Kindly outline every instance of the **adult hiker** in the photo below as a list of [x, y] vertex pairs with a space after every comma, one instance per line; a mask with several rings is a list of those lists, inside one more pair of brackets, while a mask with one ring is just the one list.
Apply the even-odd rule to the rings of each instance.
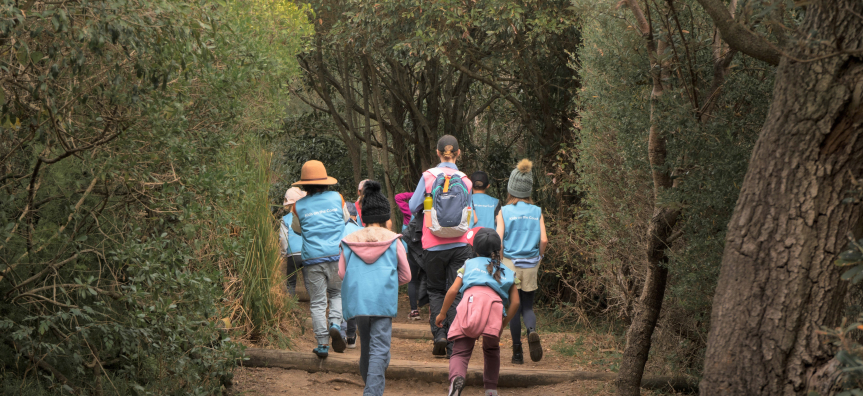
[[[341, 281], [338, 275], [339, 245], [345, 226], [345, 222], [349, 219], [343, 198], [338, 192], [328, 190], [330, 186], [337, 184], [337, 180], [327, 175], [325, 167], [320, 161], [312, 160], [303, 164], [301, 171], [301, 180], [291, 185], [303, 187], [307, 195], [295, 203], [292, 229], [303, 237], [302, 253], [304, 282], [310, 297], [310, 308], [314, 331], [318, 345], [313, 351], [320, 359], [328, 356], [330, 341], [335, 352], [343, 352], [346, 347], [341, 331], [342, 314]], [[329, 298], [329, 319], [326, 315]]]
[[423, 258], [420, 263], [420, 268], [425, 280], [429, 298], [430, 311], [429, 320], [431, 331], [434, 339], [433, 356], [450, 356], [452, 352], [452, 342], [447, 342], [447, 332], [456, 312], [455, 308], [461, 297], [457, 296], [452, 307], [446, 313], [446, 319], [439, 327], [435, 322], [435, 318], [440, 312], [446, 292], [456, 279], [456, 272], [474, 253], [467, 243], [466, 236], [469, 226], [472, 183], [468, 176], [458, 170], [456, 162], [461, 153], [456, 137], [445, 135], [438, 140], [436, 152], [441, 162], [435, 167], [424, 172], [409, 202], [411, 212], [415, 214], [421, 213]]
[[524, 158], [511, 173], [507, 188], [509, 197], [497, 217], [497, 231], [503, 241], [503, 264], [514, 271], [520, 282], [518, 286], [521, 305], [510, 322], [510, 329], [513, 341], [512, 364], [523, 364], [523, 350], [521, 340], [521, 319], [527, 328], [527, 335], [531, 360], [537, 362], [541, 360], [543, 353], [539, 336], [536, 331], [536, 317], [533, 311], [534, 293], [538, 289], [537, 272], [548, 243], [547, 235], [541, 208], [535, 205], [531, 198], [533, 184], [532, 169], [532, 162]]
[[499, 200], [485, 193], [490, 184], [488, 174], [483, 171], [475, 171], [470, 177], [473, 184], [473, 208], [477, 214], [474, 218], [474, 223], [473, 227], [484, 227], [496, 229], [496, 217], [501, 208]]
[[[516, 285], [518, 281], [513, 271], [501, 266], [501, 238], [492, 228], [479, 228], [472, 237], [474, 251], [478, 257], [467, 260], [462, 268], [458, 270], [458, 277], [447, 293], [441, 311], [447, 310], [460, 292], [463, 297], [457, 308], [457, 315], [450, 328], [448, 338], [454, 342], [453, 351], [449, 365], [450, 396], [459, 396], [464, 386], [469, 362], [477, 340], [481, 335], [484, 358], [483, 380], [486, 396], [498, 396], [497, 387], [500, 365], [500, 337], [505, 326], [514, 315], [519, 306], [519, 299]], [[443, 322], [445, 316], [442, 312], [436, 319], [437, 324]]]
[[366, 227], [343, 237], [338, 275], [343, 278], [344, 316], [357, 320], [361, 340], [360, 372], [365, 383], [364, 396], [383, 396], [385, 385], [385, 373], [389, 363], [392, 328], [392, 318], [397, 315], [399, 286], [408, 283], [411, 276], [404, 246], [400, 240], [400, 236], [385, 227], [390, 217], [390, 206], [388, 200], [381, 192], [381, 184], [370, 179], [366, 184], [361, 205]]
[[298, 234], [291, 229], [291, 225], [294, 217], [293, 211], [294, 205], [298, 200], [306, 196], [305, 192], [296, 187], [291, 187], [286, 191], [283, 204], [285, 209], [288, 213], [282, 217], [279, 234], [281, 258], [281, 267], [284, 267], [287, 278], [286, 285], [286, 289], [290, 295], [294, 295], [296, 291], [296, 286], [298, 274], [302, 267], [302, 261], [301, 257], [302, 249], [302, 236]]

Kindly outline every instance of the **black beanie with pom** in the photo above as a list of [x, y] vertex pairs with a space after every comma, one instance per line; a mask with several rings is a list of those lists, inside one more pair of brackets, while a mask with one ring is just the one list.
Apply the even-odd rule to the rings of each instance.
[[374, 223], [383, 224], [390, 220], [391, 212], [389, 201], [381, 192], [381, 185], [378, 181], [372, 180], [367, 180], [363, 186], [362, 209], [361, 217], [363, 222], [367, 224]]

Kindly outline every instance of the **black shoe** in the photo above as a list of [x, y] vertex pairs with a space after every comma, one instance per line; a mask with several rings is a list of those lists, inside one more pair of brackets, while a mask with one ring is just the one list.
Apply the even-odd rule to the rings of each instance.
[[464, 387], [465, 383], [465, 378], [460, 376], [456, 376], [451, 383], [450, 389], [447, 396], [460, 396]]
[[435, 356], [443, 356], [447, 354], [447, 339], [444, 337], [439, 337], [434, 340], [434, 345], [432, 353]]
[[530, 357], [533, 362], [539, 362], [543, 356], [543, 352], [542, 347], [540, 342], [540, 338], [536, 331], [532, 329], [528, 329], [528, 337], [529, 349]]
[[342, 337], [340, 331], [340, 327], [334, 324], [329, 327], [329, 334], [331, 338], [331, 345], [334, 351], [338, 353], [343, 353], [347, 345], [346, 345], [345, 341]]
[[511, 362], [514, 364], [522, 364], [524, 363], [522, 345], [520, 344], [513, 344], [513, 353]]

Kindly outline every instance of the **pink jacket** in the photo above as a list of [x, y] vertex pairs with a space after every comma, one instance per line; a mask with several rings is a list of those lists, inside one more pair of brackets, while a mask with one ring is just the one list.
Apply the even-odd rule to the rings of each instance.
[[476, 339], [481, 335], [485, 337], [499, 338], [503, 320], [503, 303], [501, 297], [492, 289], [486, 286], [473, 286], [464, 291], [462, 298], [457, 308], [457, 314], [450, 327], [448, 334], [448, 340], [454, 340], [466, 337]]
[[[364, 261], [368, 263], [374, 262], [389, 249], [395, 239], [398, 239], [401, 235], [380, 227], [367, 227], [350, 234], [345, 237], [341, 242], [348, 244], [351, 250], [357, 254]], [[409, 283], [411, 279], [411, 273], [406, 254], [404, 244], [397, 242], [397, 255], [398, 261], [397, 266], [399, 285], [403, 285]], [[340, 254], [338, 274], [340, 278], [344, 280], [346, 269], [346, 262], [343, 254]]]
[[412, 215], [410, 211], [409, 205], [409, 201], [413, 195], [413, 192], [404, 192], [395, 195], [394, 199], [403, 214], [403, 225], [407, 225], [410, 221]]

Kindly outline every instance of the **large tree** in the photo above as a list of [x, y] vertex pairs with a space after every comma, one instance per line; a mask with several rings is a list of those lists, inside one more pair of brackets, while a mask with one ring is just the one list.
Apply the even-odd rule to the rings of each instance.
[[846, 288], [840, 280], [841, 270], [833, 263], [848, 233], [861, 218], [861, 206], [841, 204], [855, 179], [863, 175], [863, 25], [863, 4], [858, 0], [824, 0], [807, 2], [804, 20], [785, 43], [772, 44], [737, 24], [718, 0], [699, 0], [731, 46], [746, 54], [779, 65], [772, 106], [754, 150], [727, 235], [720, 276], [714, 300], [701, 395], [751, 395], [806, 394], [811, 390], [828, 393], [837, 366], [831, 349], [817, 333], [818, 327], [834, 325], [841, 316]]

